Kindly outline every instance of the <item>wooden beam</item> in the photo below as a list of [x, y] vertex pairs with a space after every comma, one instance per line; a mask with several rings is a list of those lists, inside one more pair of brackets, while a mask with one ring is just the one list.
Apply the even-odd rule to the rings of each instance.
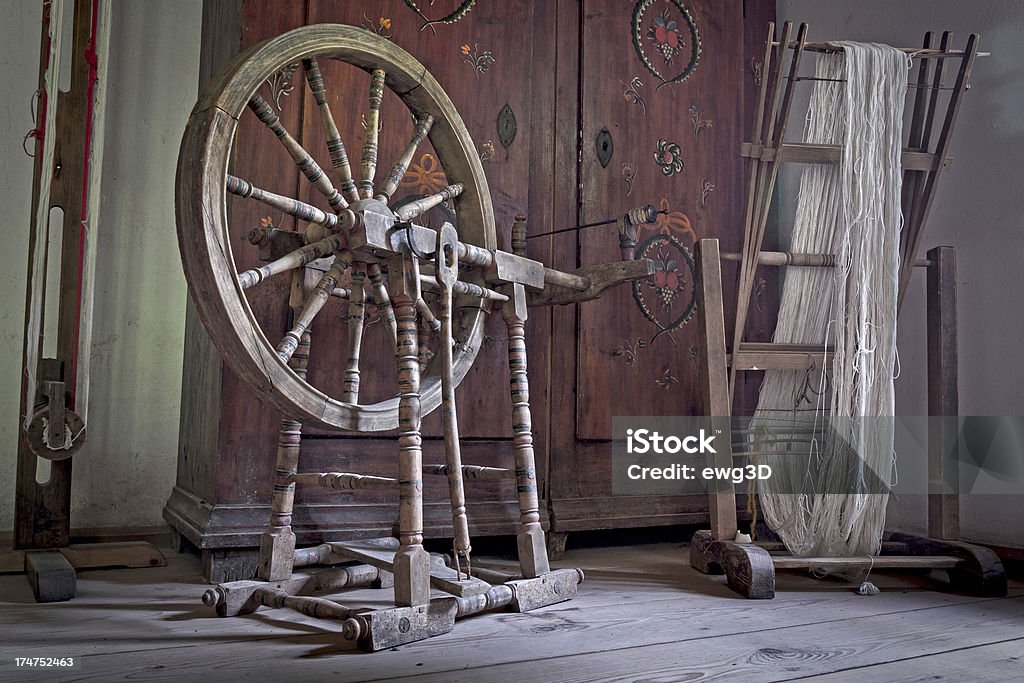
[[927, 269], [927, 350], [929, 433], [928, 440], [929, 462], [928, 527], [930, 537], [953, 541], [960, 536], [959, 513], [958, 421], [958, 374], [956, 268], [955, 250], [951, 247], [941, 246], [928, 251], [928, 258], [935, 264]]
[[[706, 416], [714, 418], [717, 429], [730, 430], [731, 407], [726, 360], [726, 340], [724, 322], [724, 305], [718, 239], [702, 239], [697, 243], [698, 277], [698, 332], [706, 360], [700, 366], [700, 380]], [[737, 530], [736, 497], [734, 484], [727, 480], [715, 480], [709, 483], [709, 500], [712, 538], [716, 540], [734, 540]], [[714, 467], [732, 467], [732, 454], [728, 438], [714, 455], [709, 454], [708, 465]]]
[[[810, 163], [837, 164], [841, 162], [842, 154], [842, 146], [836, 145], [797, 143], [784, 143], [778, 148], [746, 142], [741, 144], [741, 156], [750, 158], [791, 163]], [[940, 157], [936, 154], [907, 148], [902, 151], [902, 170], [916, 170], [925, 171], [940, 168], [950, 168], [953, 164], [953, 157]]]

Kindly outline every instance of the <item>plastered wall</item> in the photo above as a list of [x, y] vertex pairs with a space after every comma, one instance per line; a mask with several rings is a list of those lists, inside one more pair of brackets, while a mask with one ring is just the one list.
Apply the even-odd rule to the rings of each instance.
[[[97, 226], [98, 246], [89, 441], [75, 457], [72, 516], [73, 528], [140, 527], [162, 524], [161, 509], [172, 486], [176, 460], [184, 315], [186, 292], [177, 251], [173, 207], [173, 177], [181, 132], [197, 94], [201, 0], [122, 0], [114, 1], [103, 169], [101, 215]], [[37, 83], [41, 3], [28, 0], [0, 0], [0, 78], [4, 82], [0, 124], [0, 206], [4, 207], [0, 260], [4, 293], [0, 300], [0, 439], [0, 533], [13, 527], [14, 487], [32, 163], [20, 149], [23, 134], [33, 126], [28, 105]]]

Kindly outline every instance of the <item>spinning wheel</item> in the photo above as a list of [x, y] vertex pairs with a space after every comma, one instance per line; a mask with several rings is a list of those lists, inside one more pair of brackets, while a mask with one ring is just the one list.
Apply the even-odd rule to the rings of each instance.
[[[479, 268], [496, 245], [493, 211], [484, 173], [472, 140], [451, 100], [422, 64], [392, 42], [361, 29], [336, 24], [302, 27], [256, 46], [237, 57], [201, 96], [185, 131], [178, 163], [176, 198], [179, 242], [187, 279], [202, 320], [225, 361], [260, 394], [292, 418], [329, 428], [375, 432], [398, 427], [398, 397], [367, 405], [358, 403], [360, 331], [350, 324], [347, 382], [337, 398], [314, 387], [287, 365], [304, 332], [332, 295], [345, 295], [336, 282], [348, 267], [356, 275], [363, 273], [393, 335], [397, 326], [388, 310], [392, 295], [385, 274], [389, 258], [401, 255], [391, 248], [408, 242], [400, 230], [388, 241], [357, 252], [352, 249], [354, 231], [362, 235], [389, 222], [411, 221], [439, 203], [455, 198], [460, 255], [478, 270], [463, 273], [464, 281], [481, 284]], [[241, 116], [256, 116], [279, 139], [305, 176], [331, 207], [331, 212], [258, 187], [227, 172], [238, 121]], [[242, 271], [236, 266], [228, 228], [228, 193], [259, 201], [306, 224], [290, 250], [259, 269]], [[315, 97], [328, 148], [332, 173], [321, 167], [284, 127], [271, 105], [257, 92], [267, 78], [298, 62]], [[338, 59], [371, 73], [365, 142], [359, 163], [350, 162], [329, 106], [319, 62]], [[307, 286], [300, 312], [285, 339], [267, 339], [243, 292], [258, 294], [263, 280], [297, 273], [317, 259], [333, 262], [313, 288]], [[414, 135], [388, 174], [377, 174], [378, 119], [385, 86], [405, 102], [416, 122]], [[436, 193], [393, 210], [388, 206], [418, 146], [428, 136], [440, 163], [454, 183]], [[455, 385], [461, 381], [476, 357], [485, 314], [480, 299], [467, 294], [471, 301], [461, 301], [452, 369]], [[440, 359], [426, 367], [419, 393], [424, 414], [441, 404]], [[362, 293], [353, 288], [350, 306], [362, 303]]]
[[[179, 158], [176, 193], [178, 234], [187, 281], [201, 317], [221, 355], [250, 386], [284, 413], [279, 434], [270, 521], [261, 538], [258, 580], [221, 584], [203, 597], [224, 616], [284, 605], [312, 616], [343, 620], [345, 636], [374, 651], [448, 631], [456, 618], [506, 606], [525, 611], [573, 598], [582, 573], [574, 569], [550, 570], [541, 523], [529, 401], [525, 331], [527, 306], [565, 304], [597, 298], [608, 286], [651, 275], [654, 265], [643, 258], [559, 273], [525, 257], [526, 231], [524, 219], [512, 227], [513, 254], [497, 249], [492, 205], [476, 147], [445, 91], [420, 63], [389, 41], [361, 29], [337, 25], [302, 27], [256, 46], [239, 56], [201, 95], [186, 129]], [[507, 468], [462, 465], [454, 391], [476, 358], [485, 317], [498, 310], [506, 322], [515, 466]], [[398, 537], [326, 544], [298, 550], [291, 524], [295, 484], [347, 490], [397, 490], [399, 506]], [[514, 576], [472, 566], [464, 479], [515, 478], [519, 509], [518, 547], [521, 574]], [[341, 472], [307, 473], [298, 469], [302, 424], [364, 432], [398, 428], [397, 478]], [[328, 209], [268, 190], [227, 170], [241, 116], [253, 116], [276, 137]], [[315, 102], [330, 161], [330, 176], [288, 130], [273, 106], [257, 90], [277, 73], [291, 79], [300, 68]], [[359, 165], [350, 161], [327, 99], [323, 63], [342, 61], [371, 74], [364, 139]], [[346, 349], [320, 344], [345, 366], [337, 397], [307, 382], [311, 323], [336, 298], [348, 300]], [[398, 394], [377, 402], [360, 401], [360, 359], [368, 300], [380, 311], [387, 346], [394, 349]], [[265, 265], [240, 269], [233, 254], [228, 221], [228, 194], [265, 205], [300, 222], [295, 233], [263, 225], [248, 232]], [[423, 478], [427, 474], [448, 479], [453, 531], [451, 566], [423, 550]], [[411, 110], [413, 135], [386, 176], [377, 177], [380, 112], [387, 87]], [[428, 138], [449, 180], [459, 181], [413, 201], [392, 201], [419, 145]], [[250, 304], [268, 280], [289, 277], [290, 318], [285, 335], [270, 336]], [[394, 587], [395, 608], [370, 611], [352, 609], [326, 599], [297, 594], [369, 583]], [[422, 463], [421, 417], [441, 405], [446, 463], [434, 465]], [[428, 210], [452, 200], [459, 230], [447, 221], [437, 230], [416, 223]], [[653, 206], [620, 218], [620, 231], [635, 238], [635, 223], [655, 220]], [[312, 576], [292, 573], [297, 566], [347, 564]], [[423, 297], [423, 289], [437, 292], [436, 313]], [[431, 599], [431, 588], [442, 590], [450, 597]], [[436, 354], [427, 348], [436, 334]]]

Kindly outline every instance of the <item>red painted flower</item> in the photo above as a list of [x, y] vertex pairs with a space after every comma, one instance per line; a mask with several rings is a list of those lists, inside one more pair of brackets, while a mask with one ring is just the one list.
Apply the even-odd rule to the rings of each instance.
[[666, 63], [669, 63], [684, 43], [681, 38], [678, 28], [678, 23], [669, 16], [669, 10], [665, 8], [660, 15], [654, 18], [654, 25], [649, 28], [648, 39], [655, 43], [655, 47], [663, 57]]

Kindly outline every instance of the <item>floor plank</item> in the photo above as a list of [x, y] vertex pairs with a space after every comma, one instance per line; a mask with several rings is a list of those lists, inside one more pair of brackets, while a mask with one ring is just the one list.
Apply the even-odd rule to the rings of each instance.
[[[902, 681], [909, 683], [929, 681], [971, 681], [977, 683], [990, 681], [1002, 683], [1006, 681], [1020, 680], [1024, 673], [1024, 638], [1016, 638], [1002, 642], [987, 645], [964, 647], [941, 654], [924, 657], [914, 657], [858, 669], [858, 674], [871, 680]], [[849, 681], [851, 673], [847, 670], [841, 670], [833, 673], [802, 679], [821, 683]]]
[[[302, 672], [302, 676], [340, 680], [385, 680], [401, 676], [427, 680], [630, 680], [707, 679], [724, 675], [779, 680], [896, 663], [911, 657], [934, 657], [964, 647], [984, 647], [1024, 633], [1024, 585], [1013, 583], [1009, 599], [982, 599], [924, 589], [935, 585], [917, 576], [871, 574], [884, 593], [873, 597], [856, 596], [847, 582], [813, 580], [800, 574], [779, 575], [781, 589], [774, 601], [746, 601], [731, 592], [720, 577], [706, 577], [687, 567], [686, 549], [677, 544], [572, 550], [558, 566], [583, 566], [588, 576], [575, 600], [526, 614], [488, 614], [461, 621], [450, 634], [376, 654], [357, 653], [340, 637], [337, 626], [280, 609], [237, 618], [219, 619], [198, 602], [203, 590], [196, 558], [168, 553], [168, 567], [81, 572], [78, 598], [67, 603], [36, 606], [24, 576], [0, 576], [0, 680], [21, 680], [6, 663], [45, 644], [47, 654], [79, 657], [80, 667], [70, 671], [45, 673], [48, 680], [112, 680], [173, 678], [179, 680], [265, 680], [269, 673]], [[379, 591], [357, 591], [346, 603], [385, 604], [391, 597]], [[515, 565], [499, 561], [491, 564], [506, 569]]]

